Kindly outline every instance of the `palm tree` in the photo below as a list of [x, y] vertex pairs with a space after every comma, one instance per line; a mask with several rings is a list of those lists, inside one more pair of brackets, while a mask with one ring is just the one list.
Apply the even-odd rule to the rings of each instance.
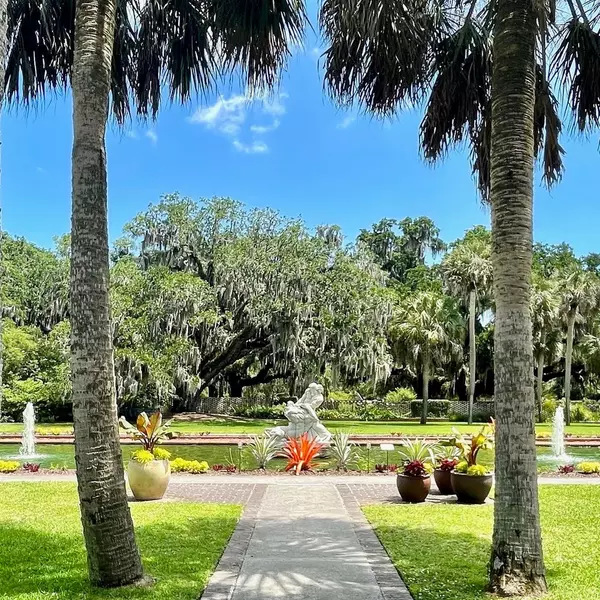
[[595, 274], [581, 269], [574, 269], [566, 275], [566, 280], [561, 282], [561, 298], [560, 313], [567, 327], [565, 354], [565, 377], [564, 384], [566, 421], [567, 425], [571, 425], [571, 386], [573, 347], [575, 332], [575, 324], [580, 323], [585, 323], [586, 319], [597, 309], [600, 299], [600, 282]]
[[547, 359], [551, 359], [557, 355], [560, 343], [559, 336], [560, 330], [559, 326], [558, 287], [557, 282], [537, 277], [533, 283], [531, 299], [531, 310], [533, 329], [533, 352], [536, 365], [537, 380], [536, 385], [536, 402], [539, 422], [542, 418], [543, 378], [544, 366]]
[[491, 246], [488, 241], [480, 238], [472, 238], [457, 244], [444, 258], [442, 262], [442, 272], [446, 287], [450, 293], [466, 301], [469, 318], [469, 397], [468, 422], [472, 425], [476, 377], [476, 341], [475, 328], [477, 316], [477, 305], [479, 300], [480, 311], [483, 303], [490, 290], [492, 278], [491, 253]]
[[399, 354], [410, 354], [415, 364], [420, 366], [422, 377], [422, 407], [421, 424], [427, 423], [429, 383], [432, 369], [460, 353], [461, 341], [464, 331], [462, 319], [453, 300], [449, 297], [431, 292], [420, 292], [404, 301], [393, 316], [390, 333]]
[[102, 0], [43, 0], [30, 2], [15, 0], [9, 14], [10, 47], [5, 86], [10, 97], [28, 103], [51, 90], [72, 84], [74, 133], [72, 159], [72, 227], [71, 272], [72, 375], [75, 448], [81, 512], [91, 582], [100, 586], [120, 586], [144, 579], [127, 501], [118, 431], [108, 287], [109, 260], [108, 251], [105, 131], [110, 102], [115, 119], [121, 124], [129, 114], [130, 89], [134, 90], [139, 113], [157, 115], [161, 88], [165, 84], [172, 98], [188, 100], [193, 92], [207, 93], [218, 78], [239, 68], [252, 90], [271, 89], [290, 52], [289, 46], [300, 40], [306, 18], [301, 0], [283, 2], [232, 0], [199, 0], [174, 4], [152, 0], [141, 8], [133, 2]]
[[[586, 10], [598, 11], [598, 6], [567, 0], [570, 16], [566, 23], [558, 24], [555, 2], [530, 3], [525, 0], [499, 0], [495, 2], [430, 3], [425, 0], [324, 0], [319, 17], [329, 47], [324, 51], [325, 85], [333, 97], [341, 103], [357, 102], [372, 114], [385, 116], [418, 102], [430, 93], [421, 127], [421, 142], [425, 158], [434, 161], [445, 155], [449, 147], [467, 141], [471, 148], [472, 162], [482, 196], [492, 204], [492, 257], [496, 311], [495, 340], [495, 393], [497, 420], [495, 521], [490, 573], [490, 590], [507, 595], [538, 593], [546, 589], [540, 533], [535, 452], [532, 335], [529, 307], [532, 247], [533, 161], [539, 155], [544, 179], [548, 185], [560, 180], [563, 166], [559, 138], [562, 128], [550, 79], [563, 86], [579, 130], [600, 124], [600, 79], [596, 75], [600, 61], [600, 36], [595, 30], [598, 15], [587, 15]], [[511, 457], [520, 456], [518, 468]]]

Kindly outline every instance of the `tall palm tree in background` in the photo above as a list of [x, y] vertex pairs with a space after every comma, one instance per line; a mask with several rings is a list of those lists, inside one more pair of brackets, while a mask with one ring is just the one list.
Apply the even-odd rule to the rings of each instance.
[[[7, 45], [7, 14], [8, 0], [0, 0], [0, 77], [0, 81], [4, 81], [5, 72]], [[2, 296], [0, 293], [0, 420], [2, 417], [3, 385], [3, 341], [2, 336], [3, 328], [3, 324], [2, 320], [4, 311], [3, 310], [4, 305], [2, 301]], [[2, 233], [2, 207], [0, 203], [0, 265], [2, 264], [2, 242], [3, 238]], [[0, 91], [0, 112], [4, 106], [4, 87]], [[2, 268], [0, 267], [0, 284], [3, 277]], [[1, 135], [1, 126], [0, 129], [0, 148], [2, 144]], [[2, 170], [0, 164], [0, 176]]]
[[397, 354], [403, 354], [412, 359], [421, 372], [422, 380], [422, 406], [421, 423], [426, 424], [428, 413], [428, 397], [429, 385], [432, 368], [461, 353], [461, 343], [464, 336], [464, 323], [452, 298], [432, 292], [418, 292], [401, 304], [393, 316], [390, 331], [392, 339], [398, 350]]
[[468, 312], [469, 324], [468, 334], [469, 344], [469, 394], [468, 423], [472, 425], [476, 378], [476, 336], [475, 327], [478, 314], [477, 307], [479, 301], [480, 310], [491, 289], [492, 276], [491, 253], [491, 246], [488, 241], [480, 238], [471, 238], [458, 243], [444, 258], [441, 265], [444, 282], [449, 293], [465, 301]]
[[5, 82], [9, 98], [28, 103], [51, 90], [72, 85], [73, 109], [71, 295], [73, 405], [76, 461], [81, 511], [91, 581], [98, 586], [120, 586], [144, 579], [127, 501], [118, 431], [109, 300], [109, 274], [105, 134], [110, 102], [116, 121], [123, 124], [130, 112], [130, 98], [133, 93], [140, 115], [158, 114], [162, 87], [168, 89], [171, 99], [189, 100], [193, 93], [208, 93], [219, 78], [238, 70], [250, 91], [260, 93], [273, 87], [290, 53], [290, 46], [301, 40], [306, 19], [302, 0], [192, 0], [175, 4], [160, 0], [151, 0], [142, 6], [122, 0], [14, 0], [9, 13], [10, 50]]
[[492, 212], [492, 256], [496, 310], [495, 335], [496, 466], [495, 522], [490, 569], [490, 590], [507, 595], [538, 593], [546, 589], [540, 533], [535, 452], [532, 328], [529, 304], [532, 252], [533, 162], [539, 156], [544, 179], [548, 185], [560, 180], [563, 166], [559, 138], [562, 127], [550, 82], [560, 85], [580, 131], [600, 123], [600, 37], [596, 31], [598, 14], [588, 15], [585, 10], [600, 11], [600, 6], [568, 0], [568, 21], [558, 24], [555, 1], [532, 3], [527, 0], [510, 0], [430, 3], [425, 0], [324, 0], [319, 17], [327, 44], [324, 54], [326, 88], [342, 105], [355, 102], [372, 114], [386, 117], [429, 96], [421, 126], [421, 143], [425, 159], [434, 161], [444, 156], [450, 147], [466, 141], [470, 145], [473, 169], [483, 198], [490, 201]]
[[559, 309], [558, 300], [558, 287], [557, 282], [539, 277], [533, 279], [531, 299], [531, 310], [533, 330], [533, 353], [536, 366], [536, 403], [538, 414], [538, 419], [541, 423], [542, 417], [543, 391], [543, 374], [546, 361], [550, 362], [558, 353], [560, 344]]
[[565, 368], [564, 390], [565, 398], [565, 416], [567, 425], [571, 425], [571, 390], [572, 368], [573, 348], [575, 333], [575, 326], [578, 322], [583, 323], [591, 313], [597, 309], [600, 299], [600, 282], [595, 274], [576, 268], [567, 275], [566, 281], [561, 284], [560, 313], [563, 320], [566, 325]]

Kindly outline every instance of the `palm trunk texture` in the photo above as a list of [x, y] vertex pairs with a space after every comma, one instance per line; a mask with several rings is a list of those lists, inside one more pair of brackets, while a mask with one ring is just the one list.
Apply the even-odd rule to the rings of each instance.
[[476, 293], [474, 289], [472, 289], [469, 294], [469, 396], [468, 419], [469, 424], [473, 424], [473, 412], [475, 391], [476, 373], [476, 346], [475, 329], [476, 307]]
[[76, 467], [84, 538], [87, 551], [90, 580], [95, 586], [114, 587], [142, 581], [143, 573], [127, 499], [118, 429], [109, 302], [109, 272], [105, 138], [115, 13], [115, 0], [76, 0], [76, 11], [74, 70], [72, 79], [74, 136], [72, 158], [72, 246], [71, 269], [71, 356]]
[[493, 265], [496, 306], [495, 336], [496, 472], [496, 487], [494, 509], [494, 527], [490, 568], [490, 590], [501, 595], [513, 596], [544, 593], [546, 589], [539, 514], [534, 419], [535, 413], [530, 295], [532, 258], [533, 161], [534, 157], [533, 121], [535, 86], [534, 54], [536, 41], [536, 21], [534, 4], [529, 0], [498, 0], [493, 46], [491, 182]]
[[565, 402], [566, 424], [571, 425], [571, 395], [572, 359], [573, 351], [574, 329], [576, 314], [575, 310], [571, 310], [568, 315], [567, 339], [565, 357], [565, 373], [564, 384]]
[[422, 411], [420, 423], [425, 424], [427, 423], [428, 411], [428, 393], [429, 389], [430, 369], [430, 358], [428, 352], [425, 352], [423, 359], [423, 374], [422, 405]]

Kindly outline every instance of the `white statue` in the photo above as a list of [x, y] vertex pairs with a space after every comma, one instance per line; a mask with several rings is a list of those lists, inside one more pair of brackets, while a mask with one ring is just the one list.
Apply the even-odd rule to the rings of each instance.
[[284, 414], [289, 421], [288, 425], [284, 427], [280, 426], [265, 431], [265, 435], [281, 438], [281, 442], [285, 438], [296, 438], [301, 436], [306, 433], [311, 437], [316, 439], [321, 443], [328, 443], [331, 437], [331, 434], [320, 421], [316, 413], [316, 409], [323, 403], [324, 399], [323, 393], [324, 389], [322, 385], [315, 383], [311, 383], [302, 396], [296, 403], [289, 401]]

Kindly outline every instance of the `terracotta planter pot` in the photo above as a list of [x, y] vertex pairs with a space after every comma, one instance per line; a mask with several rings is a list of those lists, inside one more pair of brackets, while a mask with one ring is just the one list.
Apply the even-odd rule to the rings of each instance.
[[434, 476], [435, 482], [438, 488], [441, 495], [454, 495], [454, 490], [451, 481], [451, 473], [453, 472], [447, 470], [435, 469], [434, 472]]
[[401, 474], [397, 474], [397, 488], [401, 497], [405, 502], [416, 503], [424, 502], [429, 493], [431, 485], [431, 478], [429, 475], [422, 477], [417, 477]]
[[128, 479], [130, 487], [136, 500], [159, 500], [164, 496], [170, 480], [170, 464], [168, 460], [155, 460], [145, 465], [131, 459], [128, 466]]
[[484, 503], [488, 496], [493, 484], [493, 473], [481, 476], [472, 476], [461, 473], [451, 472], [451, 483], [459, 503], [470, 504], [480, 504]]

